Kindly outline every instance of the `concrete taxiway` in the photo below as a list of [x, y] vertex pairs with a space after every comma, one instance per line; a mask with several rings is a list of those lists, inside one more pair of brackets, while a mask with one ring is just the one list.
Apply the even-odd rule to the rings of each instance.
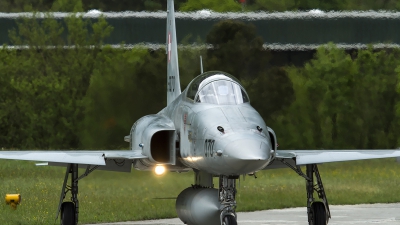
[[[332, 218], [329, 222], [329, 225], [342, 225], [365, 224], [371, 224], [400, 225], [400, 203], [396, 203], [392, 204], [372, 204], [350, 205], [334, 205], [330, 206], [331, 210]], [[273, 225], [307, 225], [307, 218], [305, 206], [300, 208], [278, 209], [243, 213], [241, 212], [238, 213], [238, 225]], [[100, 224], [103, 225], [182, 225], [183, 223], [179, 219], [175, 218], [173, 219], [152, 220], [144, 221], [123, 222]]]

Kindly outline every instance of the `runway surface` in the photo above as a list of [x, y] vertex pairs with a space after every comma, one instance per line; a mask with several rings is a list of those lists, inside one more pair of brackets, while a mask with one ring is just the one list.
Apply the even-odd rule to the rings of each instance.
[[[400, 225], [400, 203], [395, 203], [393, 204], [372, 204], [350, 205], [336, 205], [330, 206], [332, 217], [328, 225], [342, 225], [365, 224], [382, 224], [393, 225], [395, 224]], [[307, 225], [307, 218], [305, 206], [300, 208], [278, 209], [243, 213], [239, 212], [238, 215], [238, 225], [244, 225]], [[183, 223], [177, 218], [173, 219], [152, 220], [144, 221], [124, 222], [101, 224], [104, 225], [182, 225]]]

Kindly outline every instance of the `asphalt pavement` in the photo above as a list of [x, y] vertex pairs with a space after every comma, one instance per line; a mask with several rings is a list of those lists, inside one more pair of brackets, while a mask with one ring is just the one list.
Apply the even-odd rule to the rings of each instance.
[[[371, 224], [400, 225], [400, 203], [395, 203], [393, 204], [371, 204], [349, 205], [333, 205], [330, 207], [332, 217], [328, 225], [342, 225], [365, 224]], [[277, 209], [252, 212], [239, 212], [238, 215], [238, 225], [308, 225], [307, 220], [306, 210], [305, 206], [300, 208]], [[180, 225], [184, 224], [177, 218], [172, 219], [151, 220], [143, 221], [121, 222], [115, 223], [104, 223], [100, 225]]]

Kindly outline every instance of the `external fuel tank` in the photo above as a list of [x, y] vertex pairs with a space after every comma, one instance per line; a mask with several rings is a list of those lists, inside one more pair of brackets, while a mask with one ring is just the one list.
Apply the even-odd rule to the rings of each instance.
[[221, 205], [218, 199], [218, 190], [213, 188], [197, 188], [189, 187], [181, 192], [178, 196], [176, 202], [176, 209], [178, 216], [185, 224], [192, 225], [220, 225], [220, 211]]

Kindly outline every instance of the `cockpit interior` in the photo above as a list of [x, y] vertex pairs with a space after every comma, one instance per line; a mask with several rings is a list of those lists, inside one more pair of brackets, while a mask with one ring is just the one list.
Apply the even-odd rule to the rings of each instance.
[[237, 79], [231, 75], [227, 73], [218, 71], [212, 71], [201, 74], [197, 77], [189, 84], [187, 94], [187, 98], [197, 103], [204, 103], [222, 105], [236, 105], [244, 103], [249, 102], [249, 98], [243, 87], [242, 87]]

